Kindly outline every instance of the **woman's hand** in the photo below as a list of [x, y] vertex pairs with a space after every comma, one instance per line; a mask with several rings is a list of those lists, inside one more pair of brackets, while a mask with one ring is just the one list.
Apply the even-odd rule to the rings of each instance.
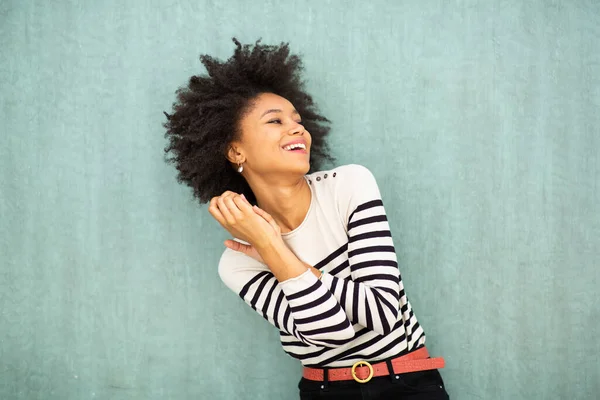
[[259, 262], [264, 264], [264, 261], [258, 252], [253, 246], [244, 244], [233, 240], [226, 240], [224, 243], [226, 247], [227, 247], [235, 251], [243, 253]]
[[[249, 256], [262, 263], [264, 263], [264, 261], [256, 249], [256, 248], [251, 245], [247, 245], [233, 240], [226, 240], [224, 243], [226, 247], [227, 247], [235, 251], [241, 252]], [[253, 208], [254, 212], [263, 218], [280, 234], [280, 228], [274, 220], [271, 215], [266, 212], [255, 205]]]
[[[245, 254], [268, 266], [271, 271], [278, 280], [282, 281], [299, 276], [308, 269], [320, 279], [322, 273], [317, 269], [301, 261], [287, 246], [281, 237], [281, 229], [271, 215], [256, 206], [252, 206], [243, 196], [232, 192], [226, 192], [221, 196], [211, 199], [209, 210], [215, 219], [233, 236], [249, 243], [248, 245], [232, 240], [226, 240], [224, 244], [231, 249]], [[261, 238], [270, 238], [265, 242], [261, 242]], [[269, 249], [270, 244], [274, 245]]]
[[256, 206], [252, 206], [243, 195], [228, 191], [219, 196], [210, 200], [209, 211], [214, 218], [233, 236], [250, 243], [250, 246], [231, 240], [225, 242], [226, 246], [236, 251], [240, 251], [262, 262], [262, 259], [257, 250], [271, 243], [275, 240], [281, 240], [281, 232], [280, 228], [271, 216], [263, 210]]

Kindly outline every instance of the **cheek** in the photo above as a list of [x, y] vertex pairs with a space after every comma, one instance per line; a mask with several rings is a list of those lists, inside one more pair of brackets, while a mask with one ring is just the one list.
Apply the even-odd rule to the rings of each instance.
[[256, 131], [252, 139], [247, 141], [246, 145], [247, 145], [246, 149], [248, 157], [253, 159], [255, 163], [263, 163], [263, 161], [268, 162], [268, 160], [278, 156], [284, 151], [281, 147], [281, 136], [279, 132], [273, 132], [273, 130], [265, 129], [260, 131]]

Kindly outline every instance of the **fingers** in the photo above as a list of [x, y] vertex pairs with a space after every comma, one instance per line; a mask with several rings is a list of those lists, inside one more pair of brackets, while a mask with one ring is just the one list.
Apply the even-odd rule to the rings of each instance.
[[227, 229], [227, 226], [234, 217], [228, 207], [224, 201], [226, 198], [231, 197], [237, 195], [236, 193], [230, 191], [226, 191], [220, 196], [216, 196], [212, 198], [209, 204], [209, 211], [214, 218], [225, 228]]
[[226, 247], [238, 252], [247, 253], [251, 246], [243, 244], [239, 242], [232, 240], [226, 240], [224, 243]]
[[255, 213], [259, 215], [264, 219], [277, 231], [279, 231], [279, 226], [271, 215], [257, 206], [253, 207]]
[[270, 214], [260, 208], [256, 206], [254, 206], [254, 211], [259, 215], [269, 222], [274, 221], [274, 220]]
[[247, 200], [243, 194], [242, 195], [233, 197], [233, 200], [237, 206], [240, 210], [246, 213], [253, 213], [252, 206]]
[[241, 217], [243, 216], [236, 211], [238, 210], [248, 213], [252, 212], [252, 206], [245, 197], [244, 194], [239, 194], [229, 191], [227, 191], [220, 197], [224, 199], [225, 204], [229, 207], [230, 212], [235, 216]]
[[226, 240], [224, 243], [227, 248], [240, 252], [256, 260], [259, 262], [264, 264], [264, 260], [262, 258], [255, 248], [250, 245], [246, 245], [233, 240]]
[[211, 215], [224, 227], [225, 227], [226, 221], [218, 206], [218, 198], [220, 197], [213, 197], [210, 202], [209, 205], [208, 209]]
[[218, 206], [225, 219], [229, 225], [235, 225], [243, 216], [241, 212], [234, 202], [231, 195], [227, 196], [220, 196], [217, 201]]
[[255, 213], [266, 219], [266, 216], [271, 216], [263, 210], [257, 206], [254, 206], [253, 209]]
[[244, 219], [251, 213], [253, 213], [252, 206], [247, 200], [243, 194], [241, 195], [231, 191], [226, 191], [220, 196], [213, 197], [210, 202], [209, 211], [223, 226], [227, 225], [232, 226]]

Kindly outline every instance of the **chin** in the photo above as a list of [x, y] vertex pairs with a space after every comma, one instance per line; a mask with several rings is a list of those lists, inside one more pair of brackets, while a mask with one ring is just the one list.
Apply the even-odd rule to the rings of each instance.
[[304, 175], [308, 174], [308, 173], [310, 169], [310, 163], [306, 163], [304, 164], [296, 165], [291, 168], [291, 170], [295, 173], [296, 173]]
[[303, 168], [303, 174], [308, 174], [308, 173], [310, 170], [311, 166], [310, 162], [306, 162]]

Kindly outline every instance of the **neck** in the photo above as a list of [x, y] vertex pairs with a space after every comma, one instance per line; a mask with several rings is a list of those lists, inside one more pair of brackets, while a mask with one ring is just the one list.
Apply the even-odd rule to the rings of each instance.
[[280, 227], [282, 233], [287, 233], [295, 229], [303, 222], [309, 209], [311, 201], [311, 190], [303, 176], [283, 177], [282, 176], [264, 178], [264, 177], [247, 178], [250, 186], [257, 200], [257, 206], [271, 215]]

